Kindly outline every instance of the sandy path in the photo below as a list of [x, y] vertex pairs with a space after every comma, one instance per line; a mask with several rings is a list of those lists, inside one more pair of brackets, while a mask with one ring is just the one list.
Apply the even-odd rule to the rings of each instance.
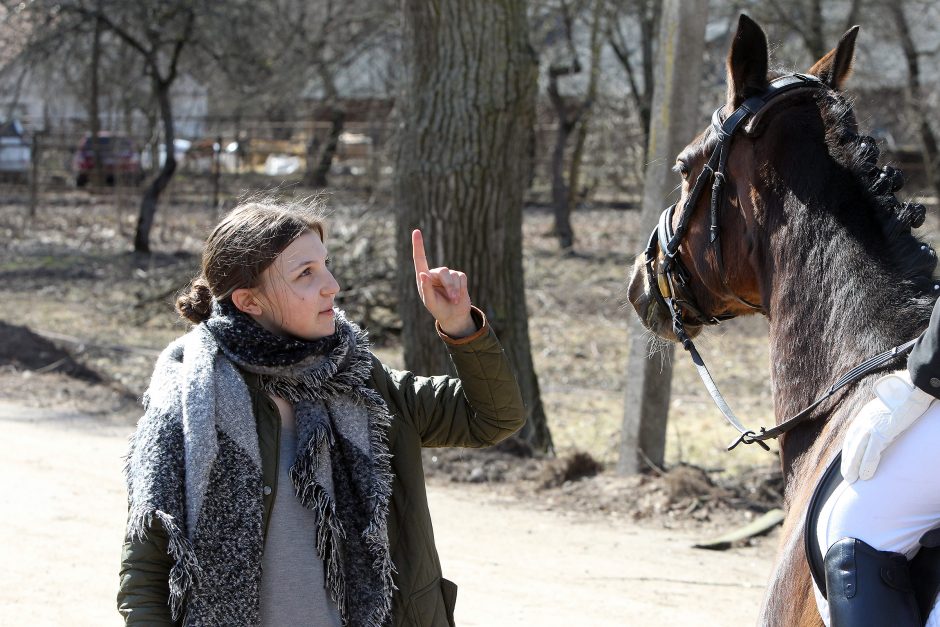
[[[530, 511], [517, 502], [496, 499], [482, 486], [432, 486], [429, 491], [444, 574], [460, 586], [456, 616], [460, 626], [552, 625], [753, 625], [770, 563], [771, 544], [724, 553], [688, 549], [694, 538], [687, 533], [639, 528], [629, 523]], [[0, 508], [2, 512], [0, 588], [0, 625], [121, 625], [114, 603], [126, 500], [120, 472], [129, 428], [105, 425], [82, 415], [23, 408], [0, 400]]]

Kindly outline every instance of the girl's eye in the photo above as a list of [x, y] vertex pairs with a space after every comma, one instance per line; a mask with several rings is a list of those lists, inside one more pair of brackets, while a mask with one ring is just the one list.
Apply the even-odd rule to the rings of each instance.
[[311, 271], [309, 267], [306, 267], [299, 276], [301, 277], [308, 276], [311, 274]]

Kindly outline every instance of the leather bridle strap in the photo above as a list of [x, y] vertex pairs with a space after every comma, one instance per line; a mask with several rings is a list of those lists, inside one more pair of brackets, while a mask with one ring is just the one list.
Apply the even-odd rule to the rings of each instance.
[[810, 405], [789, 419], [769, 429], [762, 427], [757, 433], [751, 432], [745, 432], [729, 446], [728, 450], [732, 449], [740, 443], [748, 444], [754, 442], [762, 444], [764, 440], [774, 438], [788, 431], [800, 423], [806, 421], [817, 407], [830, 398], [838, 391], [846, 386], [857, 382], [869, 374], [888, 364], [896, 358], [910, 352], [918, 340], [914, 339], [873, 356], [846, 373], [837, 381], [819, 398]]

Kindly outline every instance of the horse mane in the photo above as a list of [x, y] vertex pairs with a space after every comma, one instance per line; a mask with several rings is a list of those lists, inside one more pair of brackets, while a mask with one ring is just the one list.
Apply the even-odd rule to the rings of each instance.
[[940, 284], [933, 275], [937, 265], [937, 254], [931, 247], [916, 236], [912, 231], [923, 225], [926, 215], [925, 205], [914, 202], [903, 202], [895, 195], [904, 186], [905, 178], [902, 171], [889, 165], [879, 167], [878, 162], [881, 153], [876, 138], [859, 134], [851, 102], [840, 93], [829, 91], [821, 97], [823, 101], [820, 109], [826, 123], [827, 132], [826, 141], [831, 155], [847, 170], [853, 174], [867, 194], [872, 210], [871, 215], [880, 227], [884, 238], [885, 248], [881, 251], [882, 260], [896, 270], [912, 287], [917, 297], [928, 298], [932, 302], [940, 292]]

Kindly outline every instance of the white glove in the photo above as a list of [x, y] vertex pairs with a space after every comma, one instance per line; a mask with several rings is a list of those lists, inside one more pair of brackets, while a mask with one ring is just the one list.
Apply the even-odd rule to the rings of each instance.
[[842, 450], [841, 471], [846, 482], [853, 483], [858, 479], [867, 480], [873, 476], [883, 453], [893, 441], [917, 419], [926, 412], [935, 398], [913, 385], [907, 370], [902, 370], [884, 376], [875, 382], [873, 388], [876, 398], [867, 403], [853, 419], [847, 430]]

